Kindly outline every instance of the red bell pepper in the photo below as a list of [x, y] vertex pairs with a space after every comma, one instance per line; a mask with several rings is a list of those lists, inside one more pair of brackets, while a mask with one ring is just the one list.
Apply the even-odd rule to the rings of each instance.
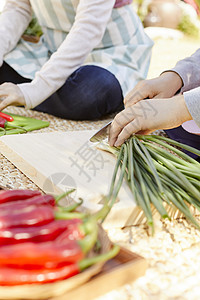
[[112, 258], [118, 254], [120, 248], [115, 244], [112, 249], [108, 252], [95, 257], [88, 258], [84, 258], [83, 260], [77, 262], [77, 261], [72, 264], [64, 265], [66, 266], [56, 268], [56, 267], [49, 269], [44, 268], [40, 269], [23, 269], [15, 268], [14, 266], [10, 267], [4, 265], [0, 265], [0, 285], [10, 286], [37, 283], [41, 284], [53, 282], [60, 280], [66, 279], [78, 274], [87, 268], [92, 265], [100, 262], [104, 262]]
[[0, 204], [11, 201], [23, 200], [31, 198], [35, 196], [41, 195], [41, 192], [36, 190], [4, 190], [0, 191]]
[[[52, 241], [59, 237], [61, 242], [64, 238], [67, 239], [78, 239], [83, 238], [84, 234], [82, 229], [82, 232], [80, 226], [82, 224], [82, 220], [78, 219], [74, 219], [70, 220], [56, 220], [44, 225], [40, 226], [29, 227], [21, 228], [23, 227], [0, 229], [0, 246], [11, 244], [15, 244], [27, 242], [33, 242], [37, 243], [41, 242]], [[61, 236], [63, 232], [64, 236]]]

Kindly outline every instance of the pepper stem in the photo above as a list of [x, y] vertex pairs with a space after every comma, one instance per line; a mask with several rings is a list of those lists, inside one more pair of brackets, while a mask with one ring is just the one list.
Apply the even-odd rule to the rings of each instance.
[[92, 265], [97, 263], [104, 262], [114, 257], [119, 253], [120, 247], [118, 245], [114, 244], [112, 248], [109, 252], [93, 257], [84, 259], [78, 263], [80, 271], [82, 271]]
[[57, 206], [62, 209], [63, 212], [70, 212], [75, 211], [81, 204], [82, 206], [83, 200], [82, 198], [79, 198], [79, 202], [77, 202], [71, 205], [66, 207], [61, 206]]
[[77, 218], [82, 219], [86, 217], [87, 215], [83, 213], [75, 212], [70, 212], [60, 211], [56, 211], [55, 214], [55, 218], [58, 219], [72, 219]]
[[99, 220], [103, 220], [106, 217], [110, 210], [110, 205], [109, 207], [108, 202], [109, 198], [105, 196], [103, 199], [105, 199], [103, 206], [100, 210], [95, 213], [92, 217], [93, 218], [97, 221]]
[[92, 220], [89, 222], [88, 220], [87, 225], [87, 229], [85, 230], [89, 233], [84, 237], [84, 239], [78, 241], [78, 243], [80, 246], [84, 254], [88, 253], [93, 247], [95, 244], [97, 239], [98, 233], [98, 224], [94, 221], [96, 220]]
[[55, 197], [56, 204], [62, 199], [76, 190], [75, 188], [72, 189], [59, 195]]

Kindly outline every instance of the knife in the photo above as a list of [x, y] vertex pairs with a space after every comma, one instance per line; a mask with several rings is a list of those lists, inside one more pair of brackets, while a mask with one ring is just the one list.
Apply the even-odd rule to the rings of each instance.
[[109, 132], [109, 128], [112, 122], [111, 120], [110, 122], [109, 122], [103, 127], [93, 135], [90, 139], [91, 142], [98, 142], [104, 139], [108, 136]]

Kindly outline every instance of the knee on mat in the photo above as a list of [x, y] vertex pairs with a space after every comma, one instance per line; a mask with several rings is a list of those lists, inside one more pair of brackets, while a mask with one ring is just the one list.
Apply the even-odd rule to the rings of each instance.
[[108, 114], [119, 110], [123, 108], [123, 97], [121, 88], [119, 83], [115, 76], [107, 70], [100, 67], [94, 66], [83, 66], [77, 70], [72, 74], [68, 80], [69, 88], [67, 90], [71, 92], [67, 94], [66, 105], [67, 110], [70, 115], [69, 118], [79, 120], [88, 120], [97, 119], [102, 117]]

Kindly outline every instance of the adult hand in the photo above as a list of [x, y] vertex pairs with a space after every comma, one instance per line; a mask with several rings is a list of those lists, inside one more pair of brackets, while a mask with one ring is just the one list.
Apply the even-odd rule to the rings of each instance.
[[12, 83], [5, 83], [0, 85], [0, 111], [4, 109], [8, 106], [13, 105], [17, 106], [21, 106], [25, 105], [25, 99], [19, 87], [16, 85]]
[[131, 105], [135, 104], [139, 101], [149, 98], [149, 99], [158, 98], [169, 98], [175, 95], [178, 90], [182, 87], [182, 80], [178, 74], [174, 72], [170, 71], [166, 72], [165, 72], [158, 77], [153, 79], [140, 81], [135, 87], [132, 91], [130, 91], [126, 97], [125, 96], [124, 103], [126, 108], [131, 106]]
[[168, 99], [161, 99], [143, 100], [133, 105], [126, 108], [115, 117], [111, 125], [109, 140], [110, 146], [120, 146], [127, 139], [133, 134], [148, 134], [156, 130], [161, 129], [168, 129], [180, 126], [184, 122], [192, 119], [190, 114], [185, 103], [184, 97], [183, 95], [179, 95]]

